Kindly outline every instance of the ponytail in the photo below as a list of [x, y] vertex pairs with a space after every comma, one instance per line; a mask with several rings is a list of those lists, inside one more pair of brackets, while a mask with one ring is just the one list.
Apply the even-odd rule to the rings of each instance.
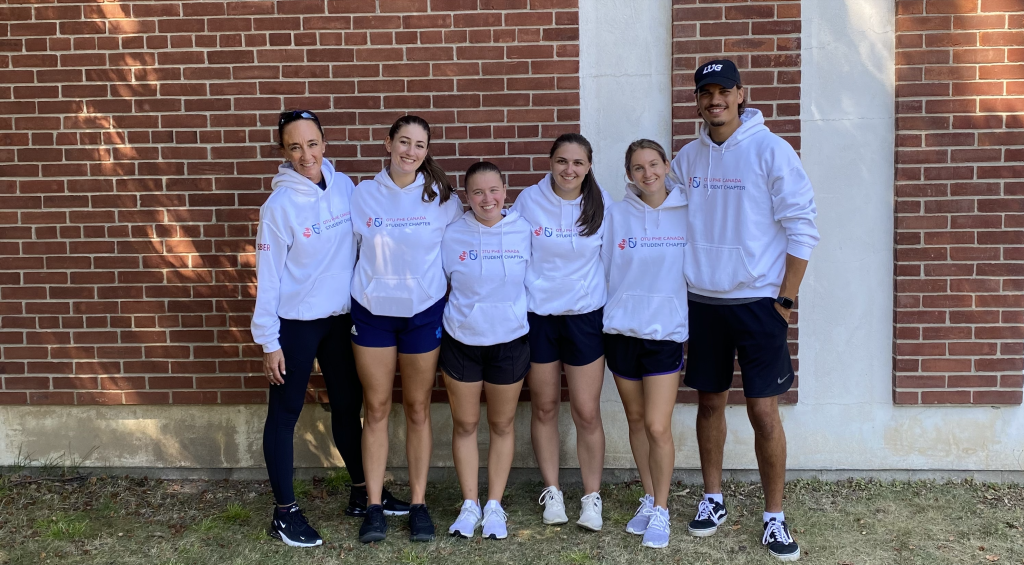
[[[580, 229], [580, 236], [587, 237], [595, 235], [599, 230], [603, 221], [605, 209], [602, 195], [593, 170], [592, 165], [582, 181], [581, 190], [582, 203], [580, 214], [576, 224]], [[572, 143], [584, 148], [588, 161], [592, 163], [593, 150], [590, 143], [584, 136], [574, 133], [565, 133], [556, 139], [549, 153], [549, 157], [553, 157], [558, 148], [567, 143]]]
[[435, 201], [440, 191], [440, 204], [447, 202], [455, 191], [446, 174], [429, 153], [429, 145], [431, 138], [430, 126], [424, 119], [414, 115], [406, 115], [398, 119], [391, 127], [387, 137], [393, 140], [402, 128], [409, 125], [415, 125], [420, 127], [427, 133], [428, 153], [416, 172], [424, 175], [424, 186], [421, 199], [425, 204]]

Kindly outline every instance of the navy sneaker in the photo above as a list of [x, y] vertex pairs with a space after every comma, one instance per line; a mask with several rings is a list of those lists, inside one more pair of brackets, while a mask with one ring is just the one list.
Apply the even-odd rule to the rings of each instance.
[[275, 509], [268, 535], [275, 538], [279, 539], [287, 545], [293, 547], [312, 547], [322, 545], [323, 539], [315, 529], [310, 526], [296, 503], [284, 508], [280, 507]]
[[762, 544], [766, 546], [770, 554], [774, 557], [782, 561], [795, 561], [799, 559], [800, 555], [800, 550], [798, 545], [790, 534], [787, 525], [785, 521], [778, 522], [775, 518], [771, 518], [768, 522], [763, 522], [764, 534], [762, 540]]
[[382, 541], [386, 538], [386, 534], [388, 527], [382, 505], [371, 505], [367, 508], [364, 520], [359, 531], [359, 541], [365, 544], [373, 542]]
[[706, 537], [714, 534], [720, 525], [725, 522], [728, 516], [727, 508], [723, 504], [711, 499], [705, 498], [700, 501], [696, 517], [688, 525], [688, 530], [691, 535], [698, 537]]
[[[354, 517], [365, 517], [367, 511], [368, 497], [365, 485], [360, 486], [353, 486], [351, 489], [348, 507], [343, 511], [346, 515]], [[397, 516], [409, 514], [409, 504], [398, 499], [384, 487], [382, 490], [382, 505], [385, 516]]]
[[417, 542], [428, 542], [435, 540], [435, 527], [428, 510], [426, 504], [413, 504], [410, 506], [409, 517], [410, 541]]

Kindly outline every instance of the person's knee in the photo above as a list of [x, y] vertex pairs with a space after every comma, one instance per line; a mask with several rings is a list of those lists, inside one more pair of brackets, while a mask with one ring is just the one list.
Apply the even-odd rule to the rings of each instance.
[[670, 444], [672, 441], [671, 422], [649, 420], [644, 423], [646, 433], [650, 443], [659, 445]]
[[372, 425], [386, 422], [390, 414], [392, 406], [390, 397], [386, 399], [367, 399], [364, 405], [364, 420], [367, 425]]
[[597, 432], [599, 430], [603, 430], [603, 426], [599, 407], [596, 407], [573, 411], [573, 418], [578, 431], [585, 434]]
[[513, 433], [514, 427], [514, 418], [504, 418], [502, 419], [488, 419], [488, 425], [491, 436], [505, 437]]
[[720, 418], [724, 416], [726, 400], [717, 395], [700, 395], [698, 402], [698, 407], [697, 414], [698, 418], [707, 419], [711, 419]]
[[542, 422], [547, 423], [557, 420], [559, 411], [559, 402], [555, 401], [549, 402], [541, 401], [532, 403], [532, 414], [533, 418]]
[[478, 428], [479, 420], [478, 418], [472, 419], [460, 419], [462, 418], [453, 420], [453, 430], [456, 435], [462, 437], [476, 435]]
[[428, 426], [430, 422], [429, 398], [427, 402], [408, 402], [404, 406], [407, 424], [416, 427]]
[[777, 433], [782, 430], [781, 419], [776, 405], [772, 403], [754, 403], [748, 405], [748, 415], [750, 422], [755, 434], [762, 435], [769, 435]]

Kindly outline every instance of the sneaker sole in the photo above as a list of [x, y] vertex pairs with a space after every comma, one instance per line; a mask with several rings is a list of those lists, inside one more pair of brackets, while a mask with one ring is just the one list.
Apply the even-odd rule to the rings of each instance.
[[465, 539], [469, 539], [473, 538], [475, 534], [475, 530], [467, 535], [460, 530], [456, 530], [452, 531], [450, 529], [449, 534], [453, 537], [460, 537]]
[[367, 544], [375, 542], [382, 541], [386, 539], [386, 532], [373, 532], [362, 535], [360, 535], [359, 540], [362, 543]]
[[556, 520], [543, 519], [543, 523], [546, 525], [562, 525], [568, 523], [568, 519], [567, 517], [564, 519], [554, 519]]
[[594, 532], [600, 532], [603, 526], [604, 525], [594, 527], [594, 526], [577, 522], [576, 525], [583, 529]]
[[435, 540], [435, 534], [419, 534], [417, 535], [410, 535], [409, 540], [412, 542], [431, 542]]
[[697, 537], [708, 537], [716, 533], [719, 528], [727, 521], [729, 515], [726, 515], [718, 525], [713, 528], [700, 530], [701, 529], [695, 529], [689, 526], [688, 527], [688, 531], [692, 536]]
[[385, 516], [405, 516], [409, 514], [409, 511], [402, 511], [384, 510], [383, 512]]
[[487, 539], [498, 540], [502, 540], [507, 538], [508, 537], [507, 532], [505, 535], [499, 536], [496, 534], [492, 534], [485, 536], [483, 536]]
[[800, 557], [800, 552], [799, 547], [796, 552], [792, 554], [781, 555], [769, 550], [768, 551], [772, 556], [781, 561], [788, 562], [797, 561]]
[[635, 535], [644, 535], [646, 531], [647, 530], [635, 530], [629, 527], [627, 527], [625, 531], [628, 533]]
[[669, 545], [667, 541], [663, 544], [657, 544], [646, 542], [642, 542], [642, 546], [650, 548], [654, 548], [658, 549], [667, 547]]
[[267, 533], [271, 537], [279, 540], [291, 547], [305, 548], [308, 547], [314, 547], [322, 545], [323, 541], [318, 539], [315, 543], [305, 543], [293, 541], [288, 538], [275, 529]]

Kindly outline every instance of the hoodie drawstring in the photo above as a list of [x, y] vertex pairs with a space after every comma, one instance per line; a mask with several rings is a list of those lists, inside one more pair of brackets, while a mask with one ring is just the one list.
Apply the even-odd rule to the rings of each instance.
[[505, 223], [502, 219], [499, 223], [500, 223], [500, 254], [501, 254], [504, 279], [506, 281], [508, 280], [508, 276], [506, 262], [506, 256], [503, 237], [504, 237], [504, 231]]

